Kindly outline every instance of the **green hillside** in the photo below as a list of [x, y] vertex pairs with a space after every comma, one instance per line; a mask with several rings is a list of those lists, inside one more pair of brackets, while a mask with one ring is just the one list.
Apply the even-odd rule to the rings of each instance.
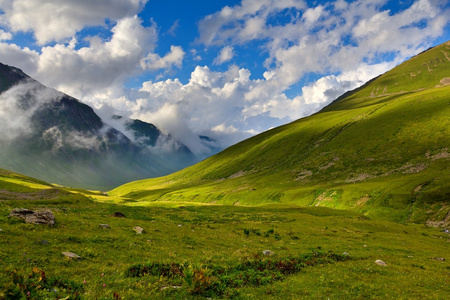
[[450, 85], [450, 43], [447, 42], [414, 57], [358, 89], [348, 93], [318, 113], [266, 132], [233, 146], [218, 154], [200, 163], [166, 177], [132, 182], [112, 190], [109, 194], [142, 205], [155, 201], [189, 202], [244, 205], [256, 205], [270, 203], [293, 203], [305, 206], [324, 206], [358, 211], [370, 216], [398, 221], [423, 222], [430, 220], [441, 226], [449, 222], [450, 200]]

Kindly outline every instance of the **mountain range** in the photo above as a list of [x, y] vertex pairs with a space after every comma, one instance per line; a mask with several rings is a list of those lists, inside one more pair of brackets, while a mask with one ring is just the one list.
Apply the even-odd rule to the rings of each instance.
[[356, 210], [369, 216], [404, 222], [428, 222], [435, 225], [450, 224], [450, 41], [415, 56], [391, 70], [360, 87], [343, 95], [316, 114], [268, 131], [237, 144], [195, 165], [168, 176], [128, 183], [111, 191], [109, 195], [142, 202], [161, 201], [234, 205], [254, 205], [272, 203], [293, 203], [304, 206], [325, 206], [335, 208]]
[[115, 115], [106, 120], [101, 119], [92, 108], [74, 98], [50, 88], [46, 87], [16, 68], [0, 64], [0, 167], [57, 184], [81, 188], [107, 190], [132, 180], [165, 175], [192, 164], [200, 160], [185, 145], [164, 133], [152, 124]]

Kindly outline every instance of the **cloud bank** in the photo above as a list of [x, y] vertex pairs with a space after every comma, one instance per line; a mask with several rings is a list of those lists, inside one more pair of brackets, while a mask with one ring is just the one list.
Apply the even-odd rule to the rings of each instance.
[[[32, 0], [0, 1], [2, 31], [0, 31], [0, 55], [5, 62], [19, 67], [45, 84], [76, 97], [94, 106], [101, 114], [114, 113], [154, 123], [166, 133], [182, 141], [195, 153], [207, 152], [198, 135], [207, 135], [215, 139], [224, 147], [257, 133], [313, 113], [329, 103], [341, 94], [388, 70], [407, 58], [425, 49], [438, 37], [442, 35], [450, 19], [450, 11], [447, 1], [435, 0], [419, 0], [400, 3], [398, 12], [387, 9], [388, 0], [356, 1], [336, 0], [313, 5], [302, 0], [243, 0], [237, 5], [224, 7], [218, 11], [203, 18], [198, 24], [198, 36], [194, 44], [204, 49], [188, 49], [174, 44], [164, 53], [157, 52], [159, 29], [155, 22], [146, 27], [137, 15], [145, 6], [147, 0], [108, 0], [101, 4], [96, 1], [40, 1], [39, 8]], [[262, 72], [255, 71], [247, 64], [244, 68], [238, 56], [256, 45], [264, 61], [259, 66]], [[32, 49], [14, 44], [11, 40], [17, 32], [31, 32], [41, 49]], [[149, 71], [171, 77], [160, 81], [157, 76], [151, 80], [145, 79], [131, 90], [124, 88], [124, 83], [131, 78], [146, 75]], [[80, 40], [77, 33], [91, 26], [105, 26], [108, 36], [96, 35]], [[185, 79], [170, 75], [186, 66], [186, 53], [192, 53], [194, 60]], [[182, 21], [176, 21], [168, 32], [170, 36], [180, 29]], [[213, 58], [209, 61], [202, 60], [208, 54]]]

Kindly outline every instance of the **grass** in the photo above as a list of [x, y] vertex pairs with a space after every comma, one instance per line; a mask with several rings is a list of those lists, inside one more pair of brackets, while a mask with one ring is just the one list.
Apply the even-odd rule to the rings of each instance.
[[[195, 293], [183, 276], [174, 277], [143, 273], [141, 277], [126, 276], [128, 271], [138, 264], [184, 264], [199, 272], [206, 272], [205, 268], [213, 270], [231, 270], [226, 274], [238, 274], [239, 265], [247, 261], [283, 261], [310, 253], [328, 251], [340, 255], [348, 251], [351, 259], [328, 264], [324, 262], [311, 266], [302, 266], [298, 271], [280, 276], [276, 271], [267, 275], [255, 274], [256, 278], [267, 276], [274, 279], [262, 284], [226, 284], [220, 297], [271, 299], [332, 297], [337, 299], [356, 298], [443, 298], [450, 292], [448, 255], [450, 236], [437, 229], [413, 224], [404, 225], [385, 221], [374, 221], [356, 212], [320, 207], [304, 207], [276, 204], [253, 207], [212, 205], [206, 206], [162, 207], [154, 206], [144, 207], [99, 203], [75, 194], [73, 201], [61, 201], [46, 202], [44, 207], [52, 209], [56, 217], [56, 225], [52, 227], [27, 224], [6, 217], [13, 207], [38, 208], [44, 205], [38, 200], [0, 201], [0, 269], [17, 271], [27, 276], [36, 268], [45, 272], [47, 278], [58, 278], [67, 282], [69, 287], [83, 286], [78, 296], [84, 299], [114, 299], [114, 293], [122, 299], [175, 298], [193, 298], [208, 294]], [[5, 287], [12, 281], [8, 272], [0, 272], [0, 286]], [[71, 251], [81, 256], [82, 260], [68, 260], [62, 255], [62, 251]], [[74, 295], [70, 290], [56, 287], [58, 296]], [[276, 255], [262, 258], [262, 250], [272, 250]], [[136, 225], [145, 228], [144, 234], [137, 234], [132, 230]], [[118, 210], [124, 213], [127, 218], [115, 218], [111, 215]], [[376, 259], [384, 260], [389, 266], [383, 267], [373, 264]], [[109, 224], [111, 229], [101, 229], [98, 224]], [[217, 281], [218, 275], [213, 273], [209, 276]], [[446, 261], [431, 259], [443, 257]], [[220, 282], [229, 282], [222, 278]]]
[[[448, 77], [448, 61], [442, 51], [449, 53], [449, 45], [444, 44], [420, 55], [381, 76], [314, 115], [272, 130], [240, 143], [194, 166], [165, 177], [128, 183], [106, 194], [57, 186], [0, 169], [0, 299], [54, 298], [60, 299], [200, 299], [205, 297], [247, 299], [447, 299], [450, 292], [450, 235], [440, 229], [425, 226], [426, 220], [444, 224], [450, 209], [450, 168], [448, 151], [450, 126], [449, 86], [438, 86], [441, 78]], [[16, 207], [32, 209], [49, 208], [55, 213], [57, 223], [52, 227], [27, 224], [7, 216]], [[69, 260], [62, 255], [66, 250], [81, 255], [81, 260]], [[132, 229], [137, 226], [144, 228], [144, 234], [138, 234]], [[264, 249], [274, 252], [273, 256], [263, 256]], [[388, 266], [375, 265], [376, 260], [383, 260]], [[125, 218], [113, 217], [116, 212], [124, 213]]]
[[449, 102], [450, 86], [440, 86], [440, 79], [450, 77], [449, 68], [450, 64], [444, 53], [450, 54], [450, 46], [445, 43], [411, 59], [346, 96], [314, 115], [268, 131], [233, 146], [216, 155], [188, 168], [167, 176], [128, 183], [109, 192], [109, 196], [143, 206], [156, 202], [183, 202], [231, 205], [259, 205], [271, 203], [294, 203], [300, 205], [316, 205], [355, 210], [371, 217], [382, 218], [399, 222], [423, 222], [443, 216], [438, 207], [449, 205], [450, 193], [450, 158], [448, 150], [450, 146], [450, 109]]

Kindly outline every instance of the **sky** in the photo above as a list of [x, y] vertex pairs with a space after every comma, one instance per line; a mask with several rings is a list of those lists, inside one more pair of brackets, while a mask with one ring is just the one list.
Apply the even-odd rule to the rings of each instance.
[[200, 135], [211, 137], [222, 148], [269, 129], [315, 113], [347, 90], [354, 89], [374, 77], [387, 71], [413, 55], [450, 39], [450, 0], [353, 0], [319, 1], [297, 0], [212, 0], [208, 1], [158, 0], [0, 0], [0, 62], [17, 67], [43, 84], [68, 94], [95, 108], [97, 112], [106, 122], [114, 114], [150, 122], [185, 144], [196, 154], [208, 153], [208, 149], [201, 143]]

